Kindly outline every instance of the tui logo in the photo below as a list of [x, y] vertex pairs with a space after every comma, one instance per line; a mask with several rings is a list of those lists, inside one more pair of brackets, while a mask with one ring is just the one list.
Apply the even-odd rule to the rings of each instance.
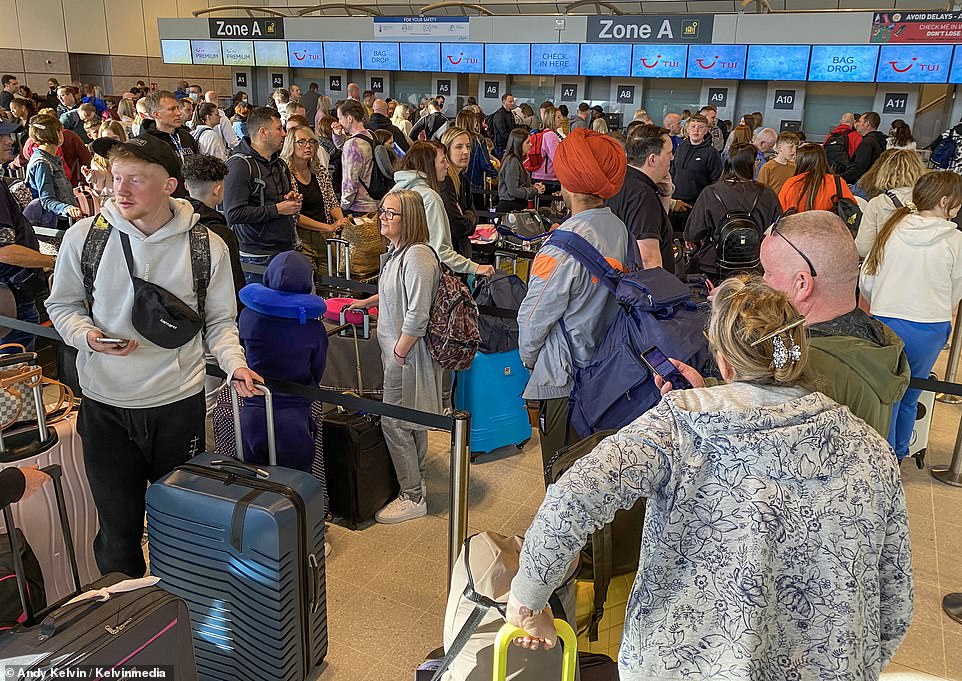
[[[696, 62], [702, 69], [709, 70], [713, 68], [716, 65], [717, 61], [712, 61], [710, 64], [706, 65], [703, 59], [697, 59]], [[719, 59], [717, 55], [713, 58], [716, 60]]]
[[899, 73], [905, 73], [910, 70], [911, 70], [918, 58], [919, 57], [913, 57], [910, 64], [904, 68], [900, 68], [897, 66], [898, 62], [893, 60], [889, 62], [893, 70]]

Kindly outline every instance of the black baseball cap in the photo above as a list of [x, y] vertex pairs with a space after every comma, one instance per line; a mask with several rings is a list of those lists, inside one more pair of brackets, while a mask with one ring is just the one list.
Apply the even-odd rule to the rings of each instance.
[[165, 143], [151, 135], [129, 138], [126, 142], [121, 142], [112, 138], [104, 137], [94, 140], [91, 146], [94, 153], [105, 157], [115, 149], [122, 147], [138, 158], [146, 162], [158, 165], [164, 168], [170, 178], [181, 178], [182, 164], [180, 157]]
[[13, 121], [0, 121], [0, 136], [4, 136], [14, 134], [22, 131], [22, 126], [19, 122]]

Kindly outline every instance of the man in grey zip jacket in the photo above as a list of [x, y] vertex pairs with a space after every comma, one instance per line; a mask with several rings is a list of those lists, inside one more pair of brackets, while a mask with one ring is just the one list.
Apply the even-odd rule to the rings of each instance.
[[[528, 291], [518, 313], [520, 355], [524, 364], [533, 371], [523, 395], [526, 400], [540, 400], [542, 457], [545, 464], [565, 443], [568, 419], [568, 397], [573, 387], [575, 368], [588, 363], [617, 312], [617, 303], [602, 283], [595, 280], [581, 264], [558, 247], [552, 246], [550, 238], [532, 262]], [[624, 269], [628, 240], [627, 227], [603, 202], [621, 190], [627, 167], [625, 152], [613, 138], [583, 129], [576, 129], [558, 145], [555, 156], [556, 173], [562, 187], [562, 194], [573, 215], [557, 229], [577, 233], [598, 249], [615, 268]], [[571, 443], [580, 439], [572, 430], [568, 438]], [[563, 321], [571, 340], [569, 344], [561, 327]]]

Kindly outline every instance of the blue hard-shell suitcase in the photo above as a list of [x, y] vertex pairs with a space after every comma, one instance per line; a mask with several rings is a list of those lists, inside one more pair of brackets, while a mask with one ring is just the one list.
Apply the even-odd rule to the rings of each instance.
[[457, 408], [471, 412], [471, 437], [472, 461], [480, 454], [508, 445], [515, 445], [520, 449], [531, 437], [532, 431], [524, 400], [521, 396], [529, 378], [529, 370], [522, 365], [518, 349], [500, 353], [477, 353], [468, 370], [458, 372], [454, 398]]
[[[274, 466], [255, 466], [214, 454], [200, 454], [149, 487], [146, 491], [150, 572], [161, 579], [159, 586], [185, 600], [190, 610], [198, 676], [201, 680], [300, 681], [314, 675], [326, 655], [328, 644], [324, 550], [324, 486], [310, 473]], [[270, 461], [276, 462], [276, 452], [271, 446]], [[272, 400], [267, 400], [267, 414], [272, 414]], [[273, 422], [269, 418], [268, 433], [273, 434]]]

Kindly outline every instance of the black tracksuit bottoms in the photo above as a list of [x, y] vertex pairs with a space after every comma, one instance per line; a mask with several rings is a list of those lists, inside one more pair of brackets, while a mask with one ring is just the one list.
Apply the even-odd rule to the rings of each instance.
[[94, 542], [96, 563], [103, 574], [119, 572], [134, 578], [142, 577], [147, 570], [141, 543], [144, 530], [146, 487], [203, 450], [205, 441], [205, 393], [201, 393], [166, 405], [147, 408], [124, 408], [107, 405], [85, 397], [79, 413], [78, 430], [83, 442], [86, 472], [98, 513], [100, 528]]

